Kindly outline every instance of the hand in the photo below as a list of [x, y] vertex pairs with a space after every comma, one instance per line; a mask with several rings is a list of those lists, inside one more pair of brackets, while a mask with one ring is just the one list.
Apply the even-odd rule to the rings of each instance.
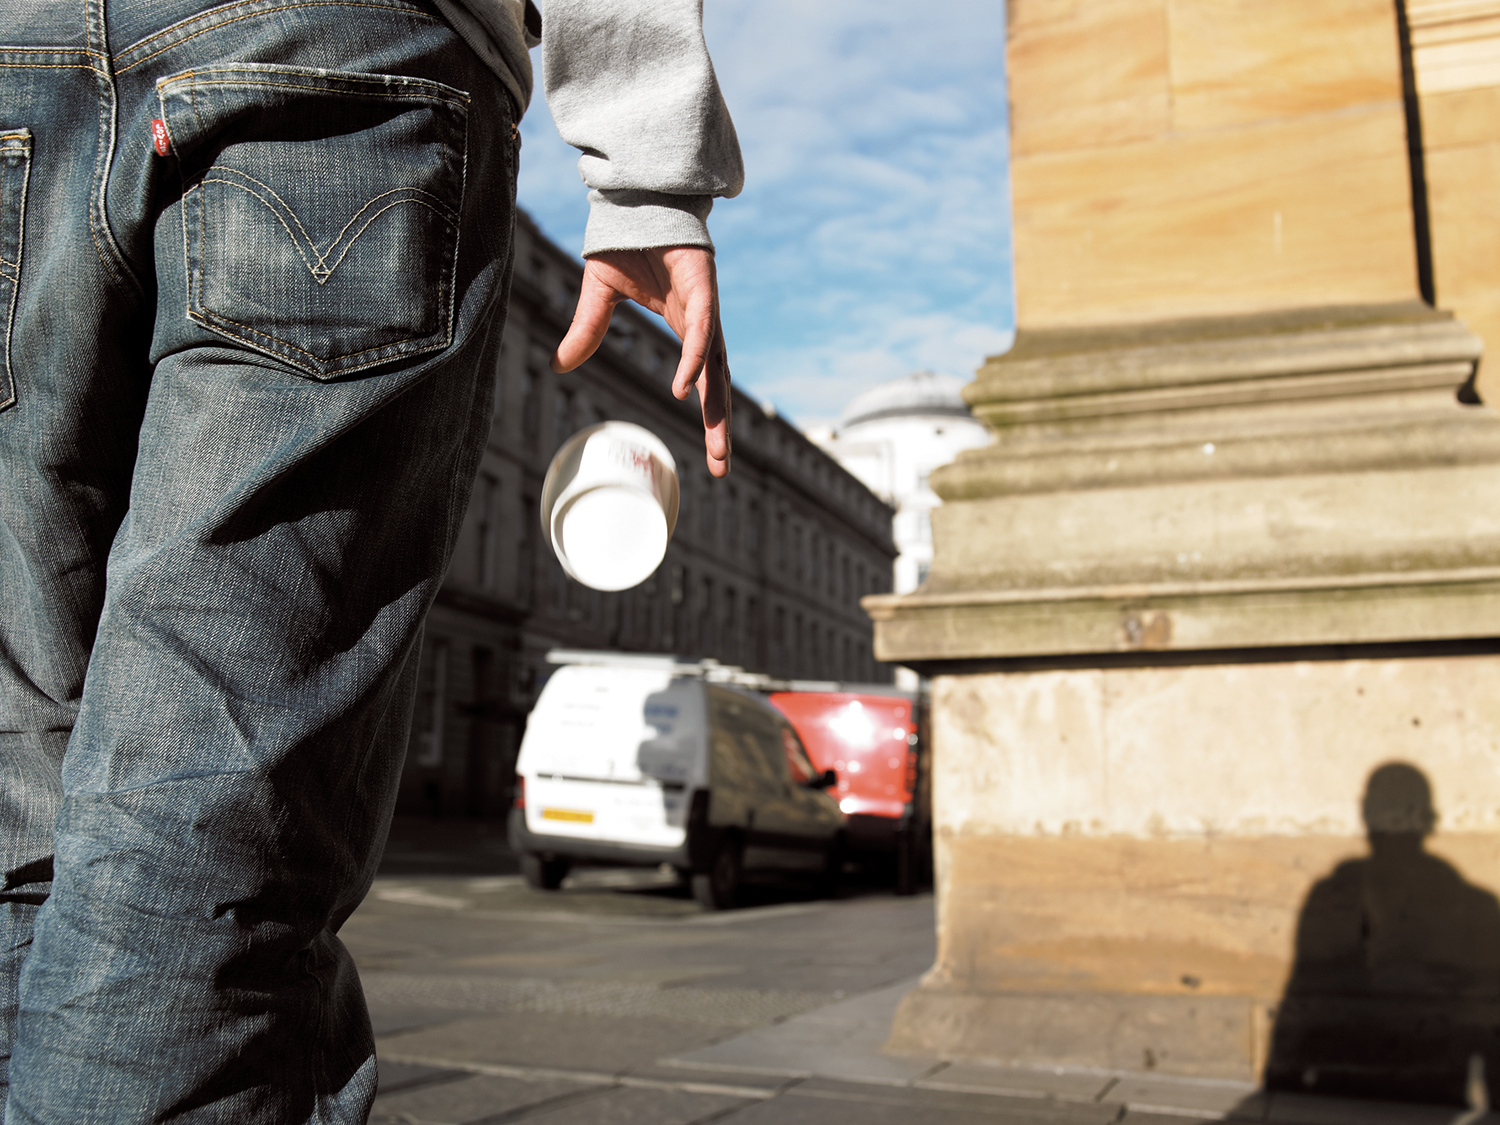
[[602, 252], [586, 260], [579, 300], [570, 328], [552, 358], [552, 370], [563, 373], [577, 367], [594, 354], [606, 334], [614, 306], [627, 298], [664, 317], [682, 341], [682, 355], [671, 385], [673, 395], [684, 400], [696, 384], [702, 409], [708, 470], [717, 478], [729, 474], [731, 445], [730, 408], [730, 374], [720, 321], [715, 265], [712, 253], [697, 246]]

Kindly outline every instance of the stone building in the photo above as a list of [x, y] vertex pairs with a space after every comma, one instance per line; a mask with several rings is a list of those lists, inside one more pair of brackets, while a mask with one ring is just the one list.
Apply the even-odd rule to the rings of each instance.
[[1500, 4], [1493, 0], [1108, 0], [1087, 4], [1012, 0], [1008, 7], [1018, 331], [1015, 349], [986, 363], [964, 396], [997, 437], [934, 474], [934, 569], [918, 592], [869, 599], [880, 655], [932, 674], [939, 960], [898, 1011], [890, 1047], [929, 1055], [1263, 1081], [1278, 1091], [1375, 1095], [1482, 1105], [1500, 1067], [1500, 491], [1500, 419], [1473, 394], [1483, 344], [1496, 345], [1500, 260], [1493, 203], [1500, 182]]
[[[669, 391], [679, 349], [675, 336], [632, 307], [620, 306], [601, 351], [574, 373], [555, 375], [548, 360], [570, 321], [582, 272], [578, 260], [546, 239], [524, 213], [518, 220], [514, 282], [507, 326], [494, 355], [496, 402], [491, 434], [449, 571], [427, 624], [413, 728], [399, 806], [403, 811], [493, 817], [506, 808], [524, 720], [548, 671], [544, 654], [555, 647], [667, 653], [713, 659], [780, 677], [888, 682], [891, 672], [873, 659], [871, 626], [859, 598], [891, 589], [891, 509], [787, 421], [735, 391], [733, 473], [721, 482], [710, 477], [704, 463], [701, 417], [695, 396], [682, 404]], [[537, 500], [551, 454], [573, 432], [606, 418], [637, 422], [661, 436], [675, 457], [683, 491], [679, 521], [665, 560], [655, 575], [634, 589], [606, 595], [567, 578], [542, 535]]]
[[832, 428], [809, 432], [809, 436], [872, 491], [895, 508], [893, 535], [898, 552], [893, 571], [893, 592], [900, 594], [916, 589], [926, 578], [931, 566], [931, 512], [941, 502], [930, 488], [929, 473], [953, 460], [960, 451], [988, 443], [989, 433], [972, 415], [962, 397], [963, 381], [953, 376], [920, 370], [875, 386], [851, 399]]

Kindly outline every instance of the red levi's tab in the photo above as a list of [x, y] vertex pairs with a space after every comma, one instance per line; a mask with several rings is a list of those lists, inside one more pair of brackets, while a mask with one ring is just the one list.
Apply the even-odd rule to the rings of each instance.
[[170, 140], [164, 119], [152, 119], [151, 130], [154, 148], [157, 154], [164, 157], [170, 154]]

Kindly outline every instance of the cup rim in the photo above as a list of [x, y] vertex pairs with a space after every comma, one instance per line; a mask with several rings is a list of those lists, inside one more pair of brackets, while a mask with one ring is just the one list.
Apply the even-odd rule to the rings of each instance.
[[[646, 496], [655, 503], [656, 498], [646, 489], [629, 482], [609, 482], [589, 486], [559, 499], [552, 513], [552, 525], [549, 529], [549, 540], [555, 556], [566, 573], [576, 581], [584, 582], [575, 571], [566, 551], [559, 548], [559, 525], [571, 507], [584, 497], [601, 490], [610, 489], [630, 492]], [[671, 539], [672, 527], [668, 524], [661, 557], [656, 562], [646, 576], [650, 576], [660, 565]]]
[[[622, 430], [632, 440], [647, 447], [669, 470], [661, 481], [668, 540], [673, 536], [680, 508], [680, 486], [675, 459], [666, 443], [653, 432], [638, 424], [620, 420], [608, 420], [584, 427], [565, 441], [553, 455], [543, 482], [538, 513], [544, 535], [556, 555], [556, 543], [553, 533], [553, 513], [567, 488], [562, 482], [565, 468], [570, 469], [568, 484], [576, 473], [583, 449], [590, 437], [607, 429]], [[579, 490], [581, 495], [597, 486]], [[619, 486], [636, 488], [640, 486], [626, 484]]]

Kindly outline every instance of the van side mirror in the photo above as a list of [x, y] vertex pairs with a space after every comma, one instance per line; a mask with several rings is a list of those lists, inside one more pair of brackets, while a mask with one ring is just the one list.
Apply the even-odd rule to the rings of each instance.
[[835, 787], [838, 782], [838, 777], [834, 769], [826, 769], [818, 776], [811, 780], [808, 784], [811, 789], [823, 790]]

